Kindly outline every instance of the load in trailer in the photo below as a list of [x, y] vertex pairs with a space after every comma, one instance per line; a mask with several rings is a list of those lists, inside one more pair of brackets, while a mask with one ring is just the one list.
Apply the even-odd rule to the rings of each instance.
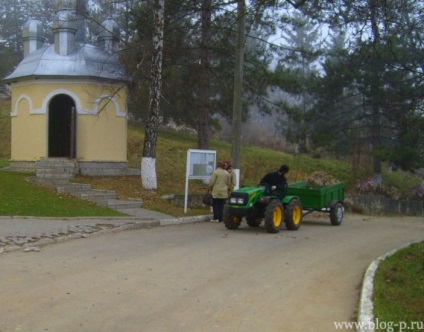
[[282, 199], [272, 194], [272, 190], [269, 186], [260, 184], [256, 187], [244, 187], [234, 191], [230, 195], [228, 203], [224, 206], [224, 222], [226, 227], [231, 230], [238, 229], [244, 217], [249, 227], [259, 227], [263, 220], [266, 230], [270, 233], [278, 233], [283, 222], [288, 230], [297, 230], [300, 226], [301, 221], [303, 216], [314, 211], [327, 212], [330, 214], [330, 220], [332, 225], [340, 225], [342, 221], [344, 212], [343, 204], [344, 196], [344, 185], [341, 183], [329, 186], [319, 187], [309, 187], [306, 182], [297, 182], [289, 185], [287, 191]]

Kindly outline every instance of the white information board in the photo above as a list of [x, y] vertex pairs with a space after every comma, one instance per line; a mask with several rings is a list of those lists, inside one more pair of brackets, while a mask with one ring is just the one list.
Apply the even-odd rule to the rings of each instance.
[[188, 195], [188, 183], [189, 179], [200, 179], [206, 181], [210, 179], [212, 173], [215, 169], [216, 165], [216, 151], [212, 150], [189, 149], [187, 152], [186, 177], [185, 199], [184, 208], [184, 213], [188, 212], [187, 211]]

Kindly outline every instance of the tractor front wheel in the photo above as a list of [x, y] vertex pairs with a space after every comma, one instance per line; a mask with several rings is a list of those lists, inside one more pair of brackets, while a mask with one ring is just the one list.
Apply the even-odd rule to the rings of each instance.
[[298, 199], [294, 199], [290, 201], [290, 202], [286, 207], [284, 213], [284, 222], [288, 230], [296, 230], [300, 227], [300, 223], [302, 219], [302, 211], [303, 211], [301, 203]]
[[241, 217], [236, 215], [231, 215], [231, 214], [227, 205], [224, 206], [223, 216], [223, 220], [225, 225], [227, 229], [234, 230], [238, 229], [240, 225], [241, 221]]
[[246, 221], [250, 228], [251, 227], [259, 227], [262, 221], [262, 218], [258, 217], [258, 213], [256, 208], [254, 208], [251, 212], [246, 215]]
[[278, 233], [282, 222], [283, 222], [283, 206], [281, 202], [275, 199], [270, 202], [267, 207], [265, 211], [264, 221], [265, 223], [265, 227], [269, 234], [270, 233]]
[[263, 220], [250, 216], [246, 216], [246, 221], [250, 228], [251, 227], [259, 227], [262, 221]]

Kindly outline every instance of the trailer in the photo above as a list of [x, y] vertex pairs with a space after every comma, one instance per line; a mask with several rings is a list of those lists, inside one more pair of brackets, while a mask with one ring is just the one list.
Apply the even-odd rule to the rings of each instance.
[[302, 181], [289, 184], [287, 192], [287, 196], [298, 196], [302, 204], [303, 213], [302, 217], [314, 211], [321, 212], [325, 212], [329, 213], [331, 224], [336, 226], [341, 224], [343, 219], [344, 211], [343, 203], [344, 199], [344, 183], [338, 183], [333, 185], [323, 186], [309, 186], [306, 181]]

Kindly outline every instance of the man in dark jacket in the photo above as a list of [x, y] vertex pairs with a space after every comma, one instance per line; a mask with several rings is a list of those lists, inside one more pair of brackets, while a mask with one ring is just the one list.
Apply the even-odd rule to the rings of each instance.
[[289, 171], [289, 167], [286, 165], [282, 165], [278, 171], [276, 172], [272, 172], [267, 174], [261, 179], [260, 184], [266, 184], [270, 186], [272, 191], [272, 194], [282, 199], [285, 195], [287, 191], [287, 187], [288, 185], [287, 180], [285, 177], [285, 173], [286, 175]]

